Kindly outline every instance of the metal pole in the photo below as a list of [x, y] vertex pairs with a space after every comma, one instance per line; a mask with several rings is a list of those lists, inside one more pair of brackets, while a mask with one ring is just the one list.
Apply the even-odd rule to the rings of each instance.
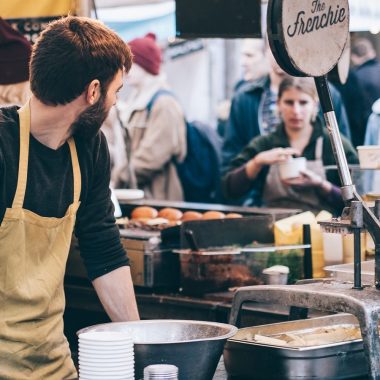
[[353, 233], [354, 235], [354, 285], [353, 289], [360, 290], [364, 289], [363, 288], [361, 284], [361, 229], [359, 228], [355, 228]]
[[[312, 254], [312, 250], [311, 245], [309, 248], [305, 248], [304, 251], [304, 277], [305, 279], [309, 279], [313, 278], [313, 273]], [[311, 232], [310, 225], [304, 223], [303, 228], [303, 244], [311, 244]]]
[[348, 201], [354, 198], [352, 181], [340, 134], [338, 125], [333, 107], [330, 93], [327, 81], [326, 76], [314, 78], [322, 110], [323, 111], [326, 124], [329, 134], [336, 162], [337, 162], [338, 170], [342, 185], [342, 195], [344, 200]]

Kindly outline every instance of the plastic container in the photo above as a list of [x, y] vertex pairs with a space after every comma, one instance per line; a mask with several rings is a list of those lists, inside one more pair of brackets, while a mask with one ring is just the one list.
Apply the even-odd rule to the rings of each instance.
[[264, 283], [270, 285], [286, 285], [288, 280], [289, 268], [285, 266], [280, 265], [276, 265], [269, 268], [267, 268], [262, 271], [264, 278]]
[[[302, 249], [292, 249], [285, 251], [276, 251], [268, 252], [264, 251], [260, 252], [247, 252], [243, 250], [242, 254], [235, 257], [232, 266], [239, 264], [245, 265], [248, 271], [250, 278], [251, 284], [266, 284], [266, 281], [270, 281], [263, 271], [273, 266], [285, 266], [289, 268], [289, 274], [286, 274], [287, 280], [286, 282], [284, 276], [271, 276], [274, 277], [282, 277], [282, 279], [278, 278], [277, 280], [273, 279], [275, 281], [283, 281], [280, 283], [294, 283], [298, 280], [304, 278], [303, 264], [304, 250]], [[246, 284], [242, 284], [243, 287]]]
[[211, 255], [195, 253], [190, 253], [186, 254], [180, 254], [180, 265], [181, 271], [180, 286], [182, 290], [182, 293], [190, 295], [201, 295], [205, 293], [227, 290], [231, 285], [231, 265], [234, 255], [228, 254], [217, 254]]
[[380, 145], [371, 145], [367, 146], [359, 146], [357, 147], [359, 158], [360, 167], [363, 169], [380, 169]]

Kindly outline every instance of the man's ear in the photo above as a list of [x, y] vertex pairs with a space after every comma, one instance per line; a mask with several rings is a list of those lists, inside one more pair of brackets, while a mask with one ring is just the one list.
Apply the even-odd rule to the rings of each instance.
[[101, 93], [100, 81], [97, 79], [93, 79], [95, 80], [92, 80], [87, 88], [86, 95], [86, 99], [89, 104], [92, 105], [96, 103], [100, 97]]

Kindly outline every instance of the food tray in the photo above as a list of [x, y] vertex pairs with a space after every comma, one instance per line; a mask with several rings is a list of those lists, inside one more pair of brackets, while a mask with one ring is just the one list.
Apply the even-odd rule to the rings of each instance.
[[256, 334], [267, 336], [271, 336], [283, 333], [297, 332], [316, 328], [349, 325], [358, 326], [358, 321], [352, 314], [337, 314], [335, 315], [296, 321], [265, 325], [239, 329], [237, 333], [227, 341], [224, 351], [225, 366], [230, 379], [251, 380], [254, 373], [254, 380], [299, 380], [324, 379], [328, 380], [339, 379], [352, 379], [367, 375], [367, 362], [364, 355], [362, 340], [360, 339], [350, 341], [307, 347], [283, 347], [257, 343], [246, 339]]

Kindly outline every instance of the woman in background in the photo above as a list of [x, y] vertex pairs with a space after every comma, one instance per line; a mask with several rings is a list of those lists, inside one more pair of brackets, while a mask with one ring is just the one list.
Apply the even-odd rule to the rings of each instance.
[[[282, 122], [278, 126], [275, 132], [268, 135], [254, 138], [232, 162], [228, 171], [223, 180], [224, 194], [230, 198], [239, 198], [254, 188], [263, 205], [270, 207], [292, 208], [312, 211], [316, 213], [323, 209], [338, 214], [344, 205], [341, 195], [339, 176], [336, 171], [330, 171], [326, 176], [324, 165], [334, 165], [335, 161], [327, 130], [317, 116], [318, 110], [318, 100], [315, 86], [312, 78], [300, 78], [290, 77], [285, 79], [280, 83], [278, 98], [278, 108]], [[278, 164], [289, 160], [293, 156], [304, 156], [307, 160], [307, 169], [301, 172], [299, 177], [285, 180], [280, 178]], [[348, 140], [341, 136], [348, 163], [358, 163], [356, 152]]]

